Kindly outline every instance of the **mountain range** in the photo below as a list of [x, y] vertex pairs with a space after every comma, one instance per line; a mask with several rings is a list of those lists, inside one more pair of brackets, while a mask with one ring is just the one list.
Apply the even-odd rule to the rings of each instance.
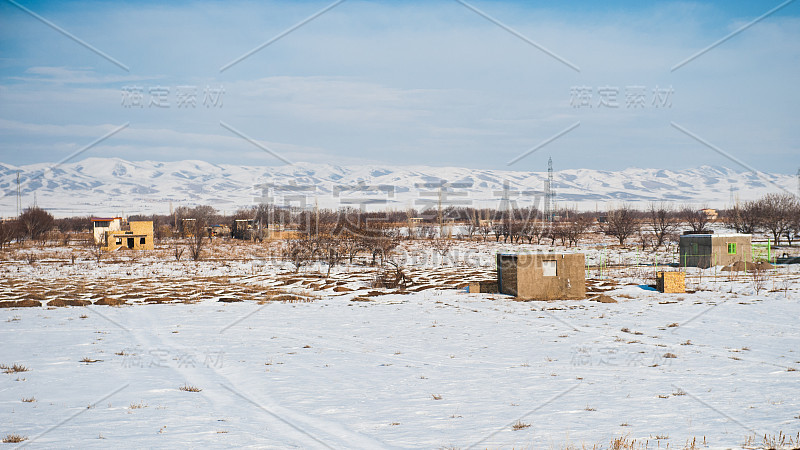
[[[15, 216], [17, 208], [17, 173], [22, 208], [36, 204], [58, 217], [88, 215], [168, 214], [173, 207], [207, 204], [226, 214], [262, 202], [303, 207], [337, 208], [344, 206], [369, 209], [420, 210], [450, 205], [503, 208], [507, 205], [524, 206], [535, 204], [542, 208], [547, 173], [504, 170], [422, 166], [382, 166], [372, 165], [342, 166], [313, 163], [299, 163], [281, 166], [248, 166], [210, 163], [192, 160], [170, 162], [140, 161], [95, 157], [57, 165], [44, 163], [19, 166], [0, 163], [0, 217]], [[581, 210], [607, 209], [623, 203], [642, 208], [654, 202], [670, 202], [677, 206], [688, 204], [698, 207], [726, 208], [735, 200], [755, 199], [769, 192], [794, 191], [796, 182], [793, 175], [746, 172], [720, 167], [703, 166], [698, 168], [679, 170], [629, 168], [619, 171], [576, 169], [554, 171], [552, 187], [556, 207], [569, 207]]]

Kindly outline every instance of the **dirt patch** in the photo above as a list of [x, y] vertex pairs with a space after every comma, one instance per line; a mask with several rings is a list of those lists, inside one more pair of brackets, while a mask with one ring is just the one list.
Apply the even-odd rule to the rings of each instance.
[[615, 299], [607, 295], [603, 294], [602, 294], [590, 299], [592, 301], [603, 303], [619, 303]]
[[312, 301], [304, 297], [292, 294], [280, 294], [282, 295], [277, 295], [270, 298], [269, 297], [269, 301], [297, 302]]
[[0, 308], [6, 308], [27, 307], [41, 307], [41, 302], [36, 300], [32, 300], [28, 299], [29, 300], [7, 301], [0, 301]]
[[119, 306], [127, 304], [125, 299], [117, 298], [111, 298], [105, 297], [98, 300], [93, 304], [97, 305], [114, 306]]
[[332, 289], [335, 292], [350, 292], [353, 290], [342, 286], [338, 286]]
[[725, 271], [732, 271], [741, 272], [746, 271], [765, 270], [774, 268], [774, 266], [768, 262], [764, 261], [757, 262], [757, 263], [741, 261], [734, 262], [736, 263], [725, 266], [720, 270]]
[[62, 299], [56, 299], [48, 302], [46, 306], [55, 307], [78, 306], [87, 306], [93, 303], [89, 300], [84, 300]]
[[240, 302], [244, 301], [240, 298], [226, 297], [222, 297], [220, 298], [219, 298], [218, 302], [231, 303], [236, 302]]

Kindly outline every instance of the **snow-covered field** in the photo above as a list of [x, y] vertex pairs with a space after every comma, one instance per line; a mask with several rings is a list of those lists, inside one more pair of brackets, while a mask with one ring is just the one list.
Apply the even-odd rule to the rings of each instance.
[[[324, 278], [324, 267], [303, 268], [300, 274], [255, 256], [193, 262], [160, 256], [116, 257], [99, 264], [89, 258], [69, 260], [69, 252], [53, 250], [29, 264], [22, 252], [1, 262], [2, 301], [36, 293], [41, 300], [123, 298], [124, 306], [46, 307], [0, 309], [0, 365], [22, 365], [28, 371], [0, 373], [0, 437], [18, 433], [31, 448], [100, 447], [501, 448], [608, 447], [613, 437], [626, 436], [652, 448], [681, 448], [695, 437], [697, 447], [740, 448], [749, 436], [790, 434], [796, 445], [800, 413], [800, 266], [774, 268], [757, 295], [752, 275], [690, 270], [687, 294], [661, 294], [645, 286], [653, 267], [616, 268], [602, 276], [590, 269], [589, 299], [602, 291], [618, 303], [590, 301], [519, 302], [503, 295], [469, 294], [457, 288], [466, 281], [489, 278], [493, 272], [492, 253], [506, 246], [491, 243], [462, 245], [461, 252], [474, 256], [441, 264], [432, 257], [407, 260], [407, 270], [416, 284], [404, 292], [372, 288], [375, 268], [352, 265], [336, 267], [330, 279]], [[588, 260], [597, 260], [603, 249], [588, 249]], [[408, 254], [424, 254], [424, 245], [411, 245]]]

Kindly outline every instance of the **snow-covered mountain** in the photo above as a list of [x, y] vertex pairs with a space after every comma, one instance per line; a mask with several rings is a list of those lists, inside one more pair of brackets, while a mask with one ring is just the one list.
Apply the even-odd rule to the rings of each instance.
[[[36, 203], [57, 216], [98, 215], [167, 214], [171, 207], [210, 204], [224, 213], [265, 201], [282, 205], [334, 208], [346, 206], [374, 209], [423, 209], [436, 206], [440, 198], [443, 205], [468, 205], [486, 207], [502, 207], [505, 201], [521, 206], [542, 202], [546, 172], [483, 170], [451, 167], [362, 165], [350, 166], [304, 163], [282, 166], [242, 166], [194, 161], [161, 162], [147, 161], [128, 161], [116, 158], [89, 158], [82, 161], [62, 164], [33, 164], [18, 167], [0, 163], [0, 215], [6, 217], [16, 214], [17, 192], [16, 176], [20, 172], [22, 207]], [[553, 174], [557, 206], [576, 207], [583, 210], [604, 209], [623, 202], [642, 207], [658, 201], [723, 208], [730, 204], [732, 194], [742, 200], [753, 199], [782, 188], [793, 192], [796, 177], [790, 175], [741, 172], [725, 168], [703, 166], [699, 168], [676, 171], [631, 168], [615, 172], [584, 169], [558, 171]]]

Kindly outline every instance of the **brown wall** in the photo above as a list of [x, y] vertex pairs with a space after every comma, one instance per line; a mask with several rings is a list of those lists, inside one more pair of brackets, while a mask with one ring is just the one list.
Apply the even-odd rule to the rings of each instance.
[[[547, 300], [564, 299], [582, 299], [586, 297], [585, 278], [585, 256], [581, 254], [517, 254], [515, 266], [510, 255], [498, 255], [499, 280], [502, 293], [516, 296], [523, 299]], [[542, 261], [556, 261], [556, 276], [544, 276]]]
[[[129, 225], [131, 234], [126, 234], [126, 231], [118, 231], [106, 232], [105, 246], [101, 250], [108, 251], [112, 251], [122, 247], [128, 249], [128, 239], [133, 239], [133, 245], [132, 249], [137, 250], [154, 250], [153, 221], [131, 221]], [[117, 238], [121, 238], [121, 244], [116, 244]], [[140, 243], [142, 238], [144, 238], [144, 244]]]
[[[679, 266], [684, 267], [695, 267], [706, 268], [716, 265], [728, 265], [739, 261], [752, 262], [752, 248], [750, 235], [685, 235], [680, 237], [680, 259]], [[737, 243], [736, 254], [727, 254], [727, 243]]]

